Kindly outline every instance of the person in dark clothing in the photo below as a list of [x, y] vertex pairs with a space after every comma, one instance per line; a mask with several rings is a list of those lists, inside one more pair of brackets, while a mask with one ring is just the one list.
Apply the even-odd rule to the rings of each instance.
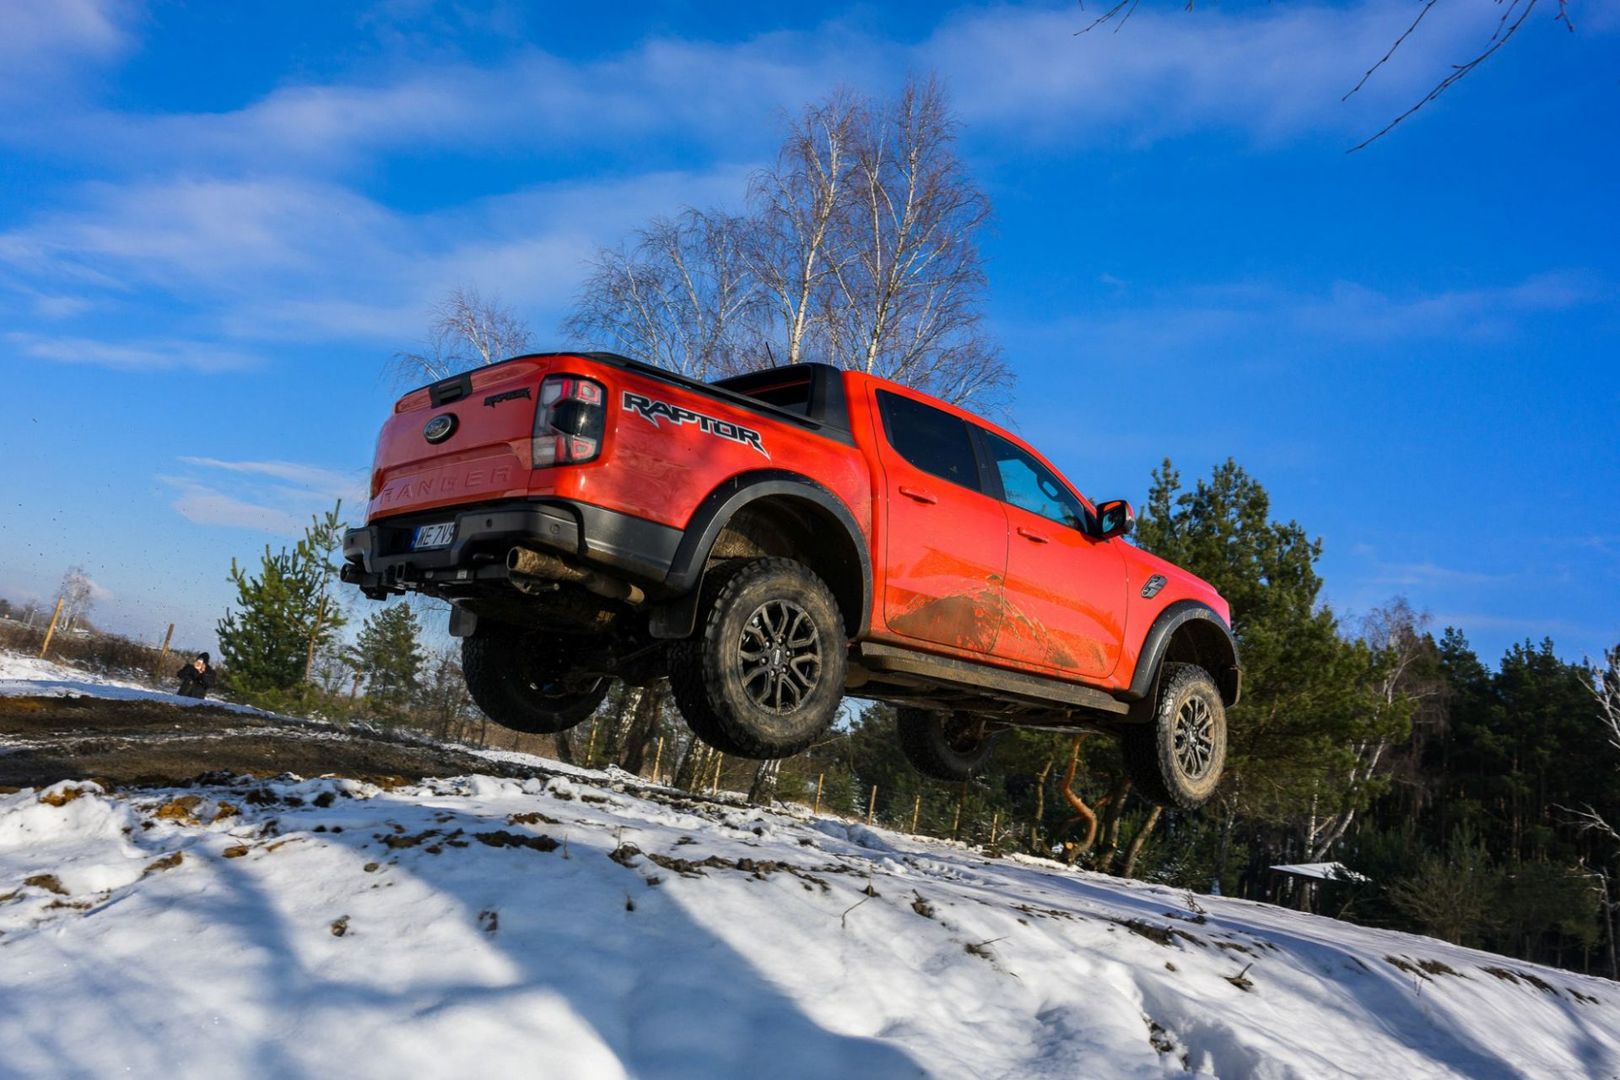
[[177, 674], [180, 683], [178, 693], [182, 696], [202, 699], [212, 686], [215, 678], [208, 653], [204, 652], [199, 654], [192, 662], [179, 670]]

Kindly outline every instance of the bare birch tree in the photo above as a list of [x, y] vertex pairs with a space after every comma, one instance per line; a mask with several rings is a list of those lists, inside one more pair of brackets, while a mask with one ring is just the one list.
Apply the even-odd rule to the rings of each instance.
[[526, 351], [530, 348], [531, 334], [528, 326], [496, 297], [485, 298], [473, 287], [457, 287], [434, 307], [429, 325], [429, 335], [423, 352], [402, 352], [395, 354], [392, 367], [399, 382], [433, 382], [470, 369], [491, 364]]
[[1006, 385], [1010, 374], [981, 331], [981, 308], [985, 282], [975, 238], [990, 216], [989, 199], [972, 184], [953, 148], [955, 129], [943, 92], [933, 79], [908, 82], [895, 102], [883, 108], [868, 106], [855, 113], [854, 161], [845, 195], [851, 208], [834, 219], [843, 231], [833, 237], [827, 317], [829, 341], [840, 364], [926, 390], [958, 403], [985, 396]]
[[673, 219], [659, 218], [635, 233], [632, 247], [600, 251], [562, 332], [571, 342], [621, 351], [697, 379], [731, 373], [754, 365], [747, 357], [757, 345], [760, 307], [764, 299], [758, 280], [750, 271], [742, 249], [749, 230], [745, 220], [719, 212], [702, 212], [689, 208]]
[[94, 601], [94, 585], [82, 566], [76, 565], [69, 568], [64, 574], [59, 592], [63, 602], [59, 625], [63, 632], [71, 630], [82, 620], [86, 619]]
[[1395, 740], [1410, 731], [1410, 717], [1423, 702], [1440, 694], [1445, 684], [1431, 672], [1421, 671], [1423, 661], [1432, 655], [1432, 644], [1425, 632], [1429, 617], [1415, 612], [1404, 598], [1396, 598], [1385, 607], [1372, 610], [1363, 621], [1362, 640], [1373, 661], [1374, 678], [1365, 695], [1347, 752], [1346, 772], [1334, 812], [1317, 814], [1315, 797], [1305, 832], [1305, 845], [1309, 861], [1320, 861], [1345, 834], [1387, 767], [1386, 756]]
[[701, 377], [813, 360], [889, 378], [959, 403], [988, 401], [1010, 385], [1011, 374], [981, 326], [985, 280], [976, 238], [991, 217], [988, 199], [972, 182], [954, 149], [955, 128], [945, 95], [936, 82], [912, 80], [892, 102], [873, 102], [841, 91], [807, 108], [789, 124], [775, 160], [751, 179], [743, 216], [687, 209], [674, 219], [657, 219], [634, 234], [628, 246], [599, 253], [563, 332], [575, 343], [613, 348], [686, 374]]
[[814, 341], [817, 329], [825, 329], [828, 296], [848, 244], [853, 208], [850, 198], [853, 171], [858, 155], [855, 140], [867, 123], [868, 105], [840, 91], [824, 103], [809, 106], [790, 127], [773, 165], [759, 172], [750, 183], [748, 195], [752, 213], [748, 250], [752, 268], [773, 305], [785, 347], [779, 362], [790, 364], [818, 358], [827, 343]]
[[893, 102], [875, 102], [841, 93], [808, 108], [790, 128], [774, 165], [755, 176], [749, 191], [754, 239], [748, 249], [754, 269], [771, 301], [786, 364], [815, 359], [888, 378], [959, 403], [992, 397], [1010, 383], [1010, 373], [982, 330], [981, 304], [986, 284], [975, 238], [990, 219], [989, 200], [971, 181], [954, 149], [955, 128], [944, 92], [933, 80], [913, 79]]
[[[1603, 667], [1589, 662], [1590, 689], [1597, 703], [1599, 720], [1606, 728], [1610, 746], [1620, 752], [1620, 644], [1606, 652]], [[1620, 841], [1620, 828], [1591, 805], [1577, 811], [1560, 807], [1573, 815], [1574, 823], [1587, 830], [1595, 830], [1613, 840]]]

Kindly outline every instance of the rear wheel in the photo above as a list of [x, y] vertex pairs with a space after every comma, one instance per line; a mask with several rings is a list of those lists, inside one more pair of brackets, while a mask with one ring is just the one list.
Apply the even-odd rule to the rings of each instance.
[[592, 715], [608, 693], [610, 681], [606, 676], [578, 674], [577, 669], [588, 645], [575, 638], [481, 622], [477, 633], [462, 640], [462, 667], [470, 695], [483, 712], [500, 725], [516, 731], [549, 735], [570, 729]]
[[847, 669], [847, 646], [840, 613], [826, 584], [805, 566], [783, 557], [736, 561], [712, 570], [705, 584], [706, 618], [697, 634], [671, 651], [671, 684], [678, 706], [696, 736], [725, 753], [756, 760], [789, 757], [807, 748], [831, 724], [842, 697]]
[[1128, 729], [1121, 740], [1128, 772], [1139, 793], [1150, 801], [1194, 810], [1212, 797], [1221, 777], [1228, 744], [1224, 703], [1213, 679], [1202, 667], [1181, 663], [1166, 663], [1160, 677], [1160, 691], [1152, 722]]
[[981, 721], [968, 716], [908, 707], [897, 709], [897, 730], [900, 749], [910, 764], [921, 774], [932, 779], [949, 782], [965, 781], [986, 766], [993, 752], [997, 734], [985, 732]]

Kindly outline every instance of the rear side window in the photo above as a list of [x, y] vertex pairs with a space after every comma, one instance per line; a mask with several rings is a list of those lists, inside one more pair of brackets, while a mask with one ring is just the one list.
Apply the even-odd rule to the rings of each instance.
[[920, 402], [885, 391], [878, 391], [877, 395], [889, 443], [909, 463], [926, 472], [975, 491], [980, 490], [977, 461], [967, 424], [955, 416]]
[[800, 378], [776, 384], [751, 388], [742, 391], [751, 397], [781, 409], [806, 417], [810, 416], [811, 392], [811, 381], [807, 378]]

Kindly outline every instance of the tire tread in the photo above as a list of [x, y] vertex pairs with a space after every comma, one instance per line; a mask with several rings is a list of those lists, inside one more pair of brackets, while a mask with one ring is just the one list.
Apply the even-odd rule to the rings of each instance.
[[[1221, 700], [1218, 688], [1210, 674], [1198, 665], [1178, 662], [1166, 662], [1161, 670], [1152, 721], [1132, 727], [1119, 740], [1128, 773], [1139, 795], [1151, 802], [1193, 811], [1207, 801], [1208, 794], [1201, 796], [1173, 782], [1171, 778], [1179, 776], [1179, 768], [1174, 759], [1173, 741], [1164, 736], [1166, 726], [1173, 723], [1174, 716], [1165, 714], [1189, 687], [1203, 683], [1211, 692], [1218, 706]], [[1224, 706], [1220, 715], [1222, 755], [1224, 760], [1225, 735]]]
[[697, 633], [672, 651], [671, 684], [678, 704], [694, 734], [725, 754], [758, 760], [788, 757], [803, 750], [832, 718], [832, 710], [809, 740], [801, 736], [774, 738], [750, 727], [744, 719], [729, 715], [723, 699], [725, 653], [718, 640], [724, 622], [738, 595], [759, 581], [781, 573], [790, 575], [835, 617], [823, 633], [831, 632], [834, 638], [824, 646], [822, 678], [836, 683], [841, 696], [845, 661], [842, 620], [833, 594], [821, 579], [800, 562], [789, 558], [769, 557], [734, 561], [710, 572], [711, 581], [705, 581], [705, 613]]
[[555, 734], [568, 730], [591, 716], [608, 693], [607, 679], [595, 689], [564, 698], [558, 708], [542, 704], [516, 681], [513, 669], [513, 651], [524, 646], [518, 631], [493, 629], [462, 639], [462, 670], [467, 689], [475, 704], [493, 721], [512, 730], [535, 734]]

